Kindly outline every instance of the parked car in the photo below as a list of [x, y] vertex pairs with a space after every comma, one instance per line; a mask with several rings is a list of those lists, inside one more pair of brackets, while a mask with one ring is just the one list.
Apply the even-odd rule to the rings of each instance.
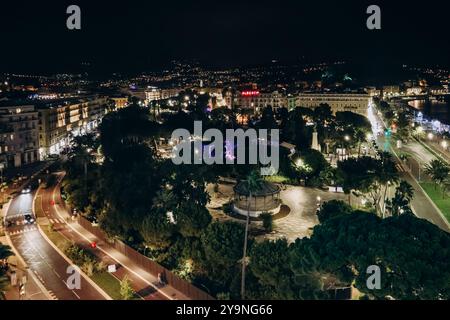
[[32, 216], [33, 215], [27, 214], [24, 217], [24, 218], [27, 224], [33, 224], [35, 220], [34, 219]]

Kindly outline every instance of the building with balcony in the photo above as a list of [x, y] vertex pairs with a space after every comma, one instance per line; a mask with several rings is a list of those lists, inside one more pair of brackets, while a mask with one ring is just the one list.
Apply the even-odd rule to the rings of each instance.
[[237, 98], [234, 104], [243, 109], [253, 109], [255, 113], [260, 113], [265, 107], [271, 106], [274, 110], [283, 107], [289, 108], [288, 97], [281, 93], [277, 91], [269, 92], [261, 92], [257, 90], [251, 90], [247, 91], [243, 91], [237, 94]]
[[108, 101], [106, 97], [91, 96], [91, 97], [58, 100], [37, 104], [39, 120], [39, 152], [42, 158], [54, 154], [60, 154], [64, 149], [68, 148], [72, 137], [90, 132], [97, 128], [106, 112], [107, 102]]
[[22, 105], [5, 101], [0, 104], [0, 163], [3, 163], [5, 168], [18, 167], [36, 162], [40, 160], [39, 152], [38, 125], [38, 113], [33, 105]]
[[368, 106], [371, 100], [370, 94], [340, 93], [300, 93], [297, 98], [296, 105], [300, 107], [315, 108], [322, 104], [328, 104], [331, 108], [333, 113], [347, 111], [357, 113], [362, 115], [367, 116]]

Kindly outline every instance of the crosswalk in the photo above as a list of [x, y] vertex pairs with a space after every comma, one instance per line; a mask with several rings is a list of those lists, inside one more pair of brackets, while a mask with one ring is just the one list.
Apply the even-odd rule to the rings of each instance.
[[[67, 222], [60, 218], [50, 218], [48, 219], [51, 224], [63, 224]], [[19, 220], [13, 220], [7, 219], [10, 221], [14, 223], [15, 225], [20, 226], [27, 225], [28, 223], [25, 219]]]
[[22, 229], [10, 231], [8, 231], [8, 234], [12, 236], [13, 235], [21, 234], [29, 232], [36, 231], [37, 229], [37, 227], [35, 226], [28, 226], [30, 227], [25, 227]]
[[16, 225], [20, 226], [22, 225], [26, 225], [28, 222], [25, 220], [16, 220], [15, 223]]
[[53, 301], [54, 300], [59, 300], [56, 296], [53, 291], [49, 290], [47, 290], [49, 294]]
[[62, 219], [58, 218], [49, 218], [49, 222], [53, 224], [63, 224], [66, 222]]

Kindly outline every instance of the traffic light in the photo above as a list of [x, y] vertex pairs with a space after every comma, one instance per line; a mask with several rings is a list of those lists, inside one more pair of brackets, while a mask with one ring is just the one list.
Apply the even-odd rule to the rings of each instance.
[[385, 135], [386, 137], [390, 137], [392, 133], [391, 129], [385, 129]]

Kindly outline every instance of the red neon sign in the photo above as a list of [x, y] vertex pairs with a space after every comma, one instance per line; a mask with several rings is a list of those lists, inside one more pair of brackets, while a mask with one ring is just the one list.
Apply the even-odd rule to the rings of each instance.
[[253, 91], [244, 91], [240, 94], [243, 96], [256, 96], [260, 94], [260, 92], [255, 90], [251, 90]]

